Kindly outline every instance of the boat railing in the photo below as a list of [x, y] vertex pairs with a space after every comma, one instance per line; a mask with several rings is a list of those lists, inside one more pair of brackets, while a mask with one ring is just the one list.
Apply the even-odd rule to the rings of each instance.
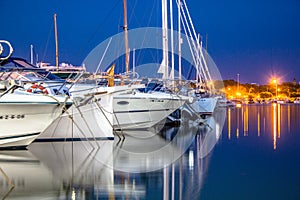
[[[13, 48], [11, 44], [9, 44], [11, 43], [5, 40], [0, 40], [0, 64], [1, 62], [2, 61], [6, 60], [12, 55], [13, 51]], [[2, 45], [2, 44], [6, 44], [4, 45], [8, 46], [8, 52], [6, 52]], [[5, 52], [8, 54], [6, 55], [2, 55], [3, 52]]]
[[16, 89], [21, 87], [21, 86], [14, 84], [7, 83], [6, 86], [7, 87], [8, 87], [4, 92], [0, 93], [0, 98], [9, 93], [11, 93]]
[[0, 79], [3, 80], [20, 80], [25, 81], [29, 81], [31, 80], [20, 73], [16, 71], [12, 71], [10, 72], [2, 72], [0, 76]]

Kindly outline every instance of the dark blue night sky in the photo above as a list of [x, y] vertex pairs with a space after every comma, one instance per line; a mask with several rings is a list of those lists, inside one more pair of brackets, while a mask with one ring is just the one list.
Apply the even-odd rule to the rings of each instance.
[[[241, 82], [255, 82], [261, 84], [267, 83], [272, 75], [280, 77], [282, 81], [290, 81], [294, 78], [300, 82], [300, 0], [229, 0], [225, 1], [217, 0], [186, 0], [196, 29], [202, 35], [208, 35], [208, 51], [217, 65], [224, 79], [236, 79], [239, 73]], [[29, 59], [30, 51], [30, 44], [34, 45], [35, 51], [39, 56], [39, 60], [55, 64], [55, 48], [53, 14], [57, 12], [57, 17], [59, 37], [59, 51], [60, 61], [80, 65], [85, 57], [97, 44], [111, 36], [123, 31], [121, 27], [123, 23], [123, 0], [87, 0], [83, 1], [65, 0], [1, 0], [0, 7], [1, 24], [0, 29], [0, 39], [10, 40], [14, 48], [14, 56], [19, 56]], [[128, 8], [128, 23], [130, 29], [142, 27], [161, 27], [161, 0], [127, 0]]]

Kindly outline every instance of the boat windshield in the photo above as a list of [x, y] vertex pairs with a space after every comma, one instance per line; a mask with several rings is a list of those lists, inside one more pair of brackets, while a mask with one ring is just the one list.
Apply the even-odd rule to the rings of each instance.
[[31, 65], [25, 61], [24, 60], [14, 59], [13, 61], [19, 66], [29, 69], [34, 69], [37, 68]]
[[45, 70], [32, 65], [25, 60], [20, 58], [10, 58], [4, 62], [1, 63], [0, 74], [0, 79], [12, 79], [26, 81], [33, 81], [48, 80], [61, 82], [65, 82], [66, 81], [57, 76]]

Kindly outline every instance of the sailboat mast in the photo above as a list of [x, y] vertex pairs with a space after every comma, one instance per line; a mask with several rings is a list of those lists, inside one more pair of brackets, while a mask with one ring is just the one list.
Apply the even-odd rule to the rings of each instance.
[[181, 47], [182, 43], [181, 34], [181, 15], [180, 6], [181, 2], [178, 0], [177, 0], [178, 18], [178, 62], [179, 76], [179, 80], [181, 84], [182, 74], [181, 59]]
[[127, 5], [126, 0], [123, 0], [124, 10], [124, 24], [123, 29], [124, 29], [125, 45], [125, 52], [126, 50], [125, 59], [126, 73], [130, 72], [129, 71], [129, 56], [128, 39], [128, 33], [127, 16]]
[[55, 38], [56, 53], [56, 69], [58, 72], [58, 35], [57, 31], [56, 16], [56, 12], [54, 15], [54, 24]]
[[175, 74], [174, 76], [175, 71], [174, 66], [174, 36], [173, 19], [173, 5], [172, 1], [174, 0], [170, 0], [170, 9], [169, 7], [170, 13], [170, 23], [171, 39], [170, 37], [171, 41], [171, 72], [170, 77], [173, 84], [173, 88], [174, 86], [174, 80]]
[[168, 14], [167, 16], [168, 11], [167, 0], [162, 0], [162, 36], [163, 58], [163, 62], [162, 64], [164, 68], [164, 74], [163, 79], [168, 80], [169, 76], [168, 69]]

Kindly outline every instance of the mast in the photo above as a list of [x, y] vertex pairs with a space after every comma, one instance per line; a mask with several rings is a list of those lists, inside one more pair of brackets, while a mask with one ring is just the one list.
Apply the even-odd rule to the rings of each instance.
[[56, 16], [56, 12], [54, 15], [54, 27], [55, 31], [54, 29], [55, 33], [55, 38], [56, 52], [56, 69], [58, 72], [58, 36], [57, 31]]
[[135, 47], [133, 50], [133, 68], [132, 73], [133, 71], [133, 76], [135, 76]]
[[125, 52], [126, 50], [125, 60], [126, 72], [128, 75], [129, 69], [129, 56], [128, 39], [128, 33], [127, 16], [127, 7], [126, 0], [123, 0], [124, 10], [124, 23], [123, 27], [124, 31], [125, 43]]
[[173, 88], [174, 86], [174, 76], [175, 78], [174, 73], [175, 73], [174, 64], [174, 42], [173, 25], [173, 6], [172, 1], [174, 0], [170, 0], [170, 9], [169, 7], [170, 13], [170, 21], [171, 37], [171, 72], [170, 77], [173, 84]]
[[182, 75], [181, 62], [181, 46], [182, 42], [181, 35], [181, 15], [180, 6], [181, 2], [178, 0], [177, 0], [178, 16], [178, 60], [179, 76], [179, 80], [181, 84]]
[[163, 62], [162, 62], [164, 77], [163, 75], [163, 79], [168, 80], [169, 76], [168, 69], [168, 27], [167, 10], [167, 0], [162, 0], [162, 31], [163, 55]]

